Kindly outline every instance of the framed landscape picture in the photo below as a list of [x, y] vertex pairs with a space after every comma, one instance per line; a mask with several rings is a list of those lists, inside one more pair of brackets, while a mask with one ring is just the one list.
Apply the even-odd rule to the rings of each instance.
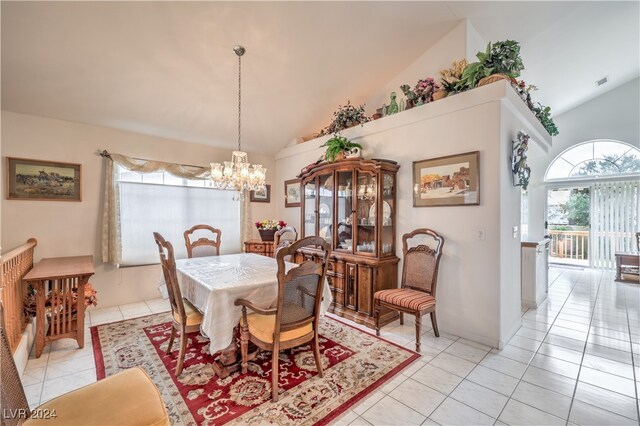
[[301, 179], [292, 179], [284, 182], [285, 188], [285, 207], [300, 207], [301, 203]]
[[7, 199], [18, 200], [81, 201], [81, 164], [68, 163], [7, 157]]
[[471, 152], [413, 162], [414, 207], [480, 205], [479, 151]]
[[270, 201], [270, 185], [266, 184], [268, 185], [265, 185], [265, 189], [261, 191], [250, 191], [250, 201], [253, 202], [260, 202], [269, 203]]

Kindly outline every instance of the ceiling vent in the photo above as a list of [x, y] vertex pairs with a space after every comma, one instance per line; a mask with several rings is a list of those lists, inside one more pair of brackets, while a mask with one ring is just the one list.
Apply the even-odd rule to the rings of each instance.
[[608, 82], [608, 76], [606, 76], [596, 81], [596, 86], [598, 87], [603, 85]]

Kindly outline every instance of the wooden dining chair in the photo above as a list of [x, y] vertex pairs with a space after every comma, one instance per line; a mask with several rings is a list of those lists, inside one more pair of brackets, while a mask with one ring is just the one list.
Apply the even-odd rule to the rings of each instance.
[[[205, 224], [200, 224], [192, 227], [183, 233], [187, 250], [188, 258], [212, 256], [216, 256], [219, 255], [221, 240], [221, 230]], [[198, 231], [207, 231], [213, 234], [213, 239], [202, 237], [192, 242], [191, 239], [193, 234]]]
[[4, 426], [41, 424], [54, 426], [105, 425], [170, 425], [169, 418], [161, 395], [151, 379], [141, 368], [135, 367], [116, 374], [99, 381], [52, 399], [33, 410], [39, 416], [33, 416], [10, 348], [2, 318], [2, 308], [0, 303], [0, 406], [3, 410], [0, 414], [0, 424]]
[[[275, 307], [264, 309], [254, 305], [250, 300], [236, 299], [235, 306], [242, 306], [241, 333], [242, 373], [246, 374], [248, 366], [248, 343], [252, 342], [261, 349], [272, 351], [272, 402], [278, 401], [278, 355], [279, 351], [310, 343], [314, 354], [318, 375], [322, 377], [323, 373], [318, 340], [318, 320], [330, 250], [330, 246], [322, 237], [309, 237], [298, 241], [287, 247], [281, 248], [276, 257], [277, 263], [278, 293]], [[292, 256], [297, 250], [310, 246], [321, 247], [322, 253], [321, 262], [306, 261], [299, 266], [286, 271], [285, 256]], [[247, 308], [254, 312], [248, 315]]]
[[[403, 266], [401, 288], [382, 290], [374, 293], [374, 312], [376, 324], [376, 335], [380, 336], [380, 312], [383, 307], [398, 311], [400, 315], [400, 324], [404, 323], [403, 313], [415, 314], [416, 340], [416, 351], [420, 352], [421, 320], [422, 315], [430, 313], [434, 334], [439, 338], [436, 316], [436, 292], [439, 264], [445, 239], [433, 230], [422, 228], [403, 235]], [[409, 247], [409, 240], [419, 236], [427, 236], [435, 240], [435, 249], [423, 244]]]
[[[274, 234], [274, 257], [276, 257], [277, 253], [281, 248], [290, 246], [294, 242], [298, 240], [298, 233], [295, 228], [290, 226], [286, 226], [279, 230]], [[285, 261], [289, 261], [291, 258], [290, 256], [289, 259], [285, 259]]]
[[202, 320], [202, 314], [187, 300], [182, 297], [177, 277], [173, 245], [164, 239], [159, 233], [153, 232], [154, 238], [159, 250], [161, 265], [169, 297], [172, 313], [172, 327], [167, 349], [167, 353], [171, 353], [172, 346], [178, 330], [180, 333], [180, 347], [179, 356], [175, 372], [177, 377], [181, 374], [183, 367], [188, 339], [187, 334], [199, 331]]

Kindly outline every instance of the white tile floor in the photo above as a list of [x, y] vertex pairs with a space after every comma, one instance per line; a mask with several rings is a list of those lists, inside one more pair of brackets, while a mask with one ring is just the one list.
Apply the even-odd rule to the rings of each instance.
[[[523, 312], [523, 326], [504, 349], [497, 350], [444, 333], [436, 339], [429, 326], [425, 326], [422, 342], [422, 357], [334, 423], [339, 425], [496, 424], [524, 425], [539, 424], [615, 425], [638, 424], [640, 381], [640, 286], [613, 282], [613, 274], [596, 271], [551, 267], [549, 297], [538, 309]], [[23, 380], [30, 405], [35, 406], [61, 394], [95, 381], [95, 368], [89, 332], [86, 347], [80, 351], [72, 340], [59, 341], [47, 347], [41, 359], [29, 359]], [[168, 303], [161, 299], [110, 308], [90, 310], [86, 327], [168, 310]], [[414, 348], [415, 326], [395, 324], [383, 328], [382, 336], [410, 349]]]

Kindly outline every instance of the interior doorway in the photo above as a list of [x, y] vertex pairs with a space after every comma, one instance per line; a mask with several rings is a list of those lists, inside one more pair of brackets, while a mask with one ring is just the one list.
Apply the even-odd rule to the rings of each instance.
[[549, 263], [587, 267], [591, 267], [590, 256], [590, 239], [591, 191], [589, 187], [567, 187], [563, 188], [548, 188], [547, 193], [547, 199], [546, 220], [547, 234], [550, 238]]

